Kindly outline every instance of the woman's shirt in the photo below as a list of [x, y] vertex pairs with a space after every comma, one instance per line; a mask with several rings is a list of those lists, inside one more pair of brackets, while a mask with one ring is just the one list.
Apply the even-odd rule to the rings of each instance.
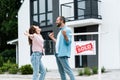
[[44, 45], [44, 40], [42, 36], [37, 34], [33, 34], [33, 37], [29, 37], [32, 39], [32, 51], [35, 52], [36, 51], [43, 52], [44, 47], [43, 49]]

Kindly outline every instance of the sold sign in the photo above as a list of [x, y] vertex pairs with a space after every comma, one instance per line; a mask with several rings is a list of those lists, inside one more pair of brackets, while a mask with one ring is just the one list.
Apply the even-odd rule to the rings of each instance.
[[95, 55], [96, 53], [96, 46], [95, 41], [76, 41], [75, 43], [75, 47], [76, 55]]

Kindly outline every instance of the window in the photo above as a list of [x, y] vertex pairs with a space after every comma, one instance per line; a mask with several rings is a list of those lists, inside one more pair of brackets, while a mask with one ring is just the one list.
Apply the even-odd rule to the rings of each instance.
[[33, 0], [32, 5], [32, 9], [34, 9], [30, 11], [32, 11], [32, 20], [34, 21], [30, 21], [33, 23], [31, 24], [36, 24], [40, 26], [41, 27], [45, 27], [52, 26], [53, 22], [53, 6], [52, 8], [53, 4], [52, 6], [53, 0]]
[[48, 13], [47, 16], [47, 23], [48, 25], [52, 25], [53, 21], [52, 16], [53, 14], [52, 13]]
[[45, 14], [40, 14], [42, 15], [39, 15], [40, 26], [46, 26], [46, 19], [45, 21], [46, 17], [45, 19]]
[[46, 6], [45, 1], [47, 0], [39, 0], [39, 10], [40, 12], [38, 13], [45, 13], [45, 4]]
[[[45, 55], [53, 55], [54, 51], [54, 45], [53, 41], [49, 38], [48, 33], [52, 32], [54, 30], [50, 30], [54, 27], [49, 28], [51, 27], [49, 26], [53, 26], [53, 0], [29, 0], [31, 1], [30, 5], [31, 3], [30, 8], [31, 6], [31, 24], [40, 26], [43, 30], [44, 31], [40, 33], [42, 34], [45, 41], [44, 44], [45, 51]], [[45, 27], [47, 28], [44, 28]]]
[[[99, 15], [99, 7], [101, 6], [99, 6], [101, 2], [100, 0], [73, 0], [73, 2], [72, 2], [61, 4], [61, 14], [63, 17], [64, 15], [66, 19], [67, 17], [67, 21], [77, 20], [88, 19], [90, 18], [101, 19], [101, 15]], [[70, 12], [72, 13], [67, 13]]]
[[44, 42], [45, 54], [46, 55], [53, 55], [54, 53], [54, 46], [53, 42], [48, 36], [49, 33], [53, 31], [47, 31], [40, 33], [42, 34], [45, 41]]
[[78, 19], [84, 19], [84, 15], [86, 14], [84, 12], [85, 8], [85, 1], [80, 1], [78, 0]]
[[52, 0], [48, 0], [48, 11], [52, 11], [52, 7], [53, 3], [52, 5]]
[[35, 15], [37, 12], [37, 1], [35, 1], [33, 2], [33, 6], [34, 10], [33, 8], [34, 11], [33, 11]]

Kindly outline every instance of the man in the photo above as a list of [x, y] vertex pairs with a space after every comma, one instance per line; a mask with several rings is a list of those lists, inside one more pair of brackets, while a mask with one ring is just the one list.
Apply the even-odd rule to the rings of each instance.
[[56, 44], [56, 52], [55, 57], [56, 55], [56, 60], [58, 67], [61, 78], [61, 80], [66, 80], [66, 78], [65, 71], [67, 73], [70, 78], [70, 80], [75, 80], [72, 70], [69, 65], [68, 60], [69, 57], [70, 59], [71, 48], [71, 44], [72, 36], [70, 35], [72, 31], [71, 30], [70, 28], [65, 25], [65, 18], [63, 16], [59, 16], [56, 20], [56, 24], [58, 28], [59, 26], [60, 30], [57, 36], [57, 39], [55, 39], [54, 34], [53, 32], [49, 34], [49, 36]]

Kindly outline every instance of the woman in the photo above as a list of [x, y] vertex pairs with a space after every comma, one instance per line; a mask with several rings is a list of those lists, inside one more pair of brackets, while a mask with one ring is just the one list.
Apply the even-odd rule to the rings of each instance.
[[[40, 80], [44, 80], [45, 79], [46, 71], [42, 63], [41, 59], [43, 54], [44, 48], [43, 49], [44, 41], [44, 40], [41, 34], [40, 35], [41, 30], [38, 26], [32, 25], [29, 30], [29, 32], [26, 31], [25, 34], [27, 37], [28, 35], [29, 43], [32, 47], [31, 64], [32, 62], [33, 70], [33, 80], [38, 80], [38, 77], [39, 79]], [[39, 72], [41, 74], [40, 77], [39, 76]]]

